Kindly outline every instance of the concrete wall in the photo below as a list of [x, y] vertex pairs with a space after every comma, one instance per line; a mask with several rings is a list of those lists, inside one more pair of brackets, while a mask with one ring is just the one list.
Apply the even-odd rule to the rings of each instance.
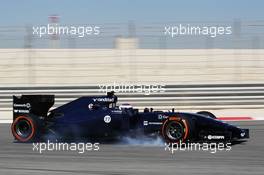
[[225, 50], [221, 49], [203, 50], [163, 50], [141, 49], [0, 49], [0, 81], [2, 86], [24, 86], [47, 85], [83, 85], [118, 82], [152, 82], [168, 84], [180, 84], [185, 83], [190, 84], [201, 83], [260, 83], [264, 82], [264, 50]]

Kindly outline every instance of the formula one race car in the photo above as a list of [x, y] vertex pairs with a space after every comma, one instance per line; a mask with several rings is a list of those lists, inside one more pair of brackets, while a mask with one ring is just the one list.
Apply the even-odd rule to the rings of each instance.
[[217, 141], [231, 141], [249, 138], [249, 130], [240, 128], [218, 120], [212, 113], [204, 111], [196, 113], [174, 112], [174, 109], [170, 112], [155, 111], [147, 108], [142, 112], [134, 108], [130, 105], [123, 105], [117, 106], [117, 98], [112, 91], [104, 96], [84, 96], [54, 109], [50, 110], [54, 103], [54, 95], [31, 95], [13, 96], [13, 122], [11, 128], [13, 136], [17, 141], [24, 142], [29, 142], [41, 140], [48, 135], [52, 135], [57, 139], [84, 138], [106, 138], [137, 134], [152, 135], [154, 134], [161, 135], [166, 142], [173, 143], [184, 142]]

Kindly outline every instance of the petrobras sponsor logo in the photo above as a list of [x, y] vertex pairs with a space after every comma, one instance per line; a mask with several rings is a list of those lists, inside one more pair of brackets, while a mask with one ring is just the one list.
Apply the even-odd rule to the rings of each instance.
[[152, 125], [162, 125], [162, 122], [153, 122], [147, 121], [143, 121], [143, 125], [145, 126]]
[[162, 122], [148, 122], [149, 125], [162, 125]]
[[114, 102], [114, 98], [108, 98], [104, 97], [106, 98], [93, 98], [93, 101], [96, 102]]
[[16, 107], [27, 108], [31, 108], [31, 104], [30, 103], [20, 104], [16, 104], [16, 103], [12, 106]]
[[209, 140], [221, 140], [225, 139], [225, 136], [217, 135], [208, 135], [207, 138]]
[[168, 117], [168, 116], [161, 114], [159, 114], [158, 117], [159, 120], [167, 119]]

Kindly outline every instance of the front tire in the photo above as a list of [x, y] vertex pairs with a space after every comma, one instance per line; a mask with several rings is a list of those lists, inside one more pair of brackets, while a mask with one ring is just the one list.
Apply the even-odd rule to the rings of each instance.
[[185, 142], [189, 137], [190, 133], [190, 128], [189, 124], [187, 120], [180, 117], [170, 117], [163, 123], [161, 132], [162, 136], [166, 142], [173, 143]]

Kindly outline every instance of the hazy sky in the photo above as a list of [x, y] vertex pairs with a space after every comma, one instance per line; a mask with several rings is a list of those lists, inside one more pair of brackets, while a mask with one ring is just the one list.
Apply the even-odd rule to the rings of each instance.
[[47, 23], [49, 14], [57, 14], [61, 16], [61, 23], [99, 23], [126, 22], [129, 20], [133, 20], [136, 22], [155, 22], [182, 20], [193, 21], [207, 21], [209, 20], [218, 21], [238, 19], [245, 20], [264, 20], [264, 0], [222, 0], [218, 1], [208, 0], [186, 0], [182, 1], [174, 0], [74, 0], [25, 0], [1, 0], [0, 12], [1, 18], [1, 25], [43, 24]]
[[[83, 47], [87, 48], [92, 47], [111, 48], [114, 44], [116, 36], [130, 36], [130, 33], [135, 33], [140, 39], [140, 47], [147, 48], [154, 48], [161, 47], [163, 41], [159, 38], [163, 35], [164, 25], [176, 25], [180, 23], [185, 23], [205, 25], [233, 25], [234, 21], [238, 21], [241, 26], [242, 35], [240, 35], [240, 40], [236, 42], [237, 47], [245, 48], [252, 47], [252, 43], [262, 48], [264, 47], [263, 31], [264, 25], [264, 0], [172, 0], [1, 0], [0, 11], [1, 18], [0, 29], [0, 48], [20, 47], [24, 47], [27, 42], [28, 30], [26, 30], [28, 26], [34, 26], [47, 25], [49, 22], [48, 17], [51, 15], [59, 15], [60, 19], [59, 23], [69, 26], [74, 25], [97, 25], [101, 27], [101, 33], [99, 37], [95, 37], [77, 38], [76, 41], [71, 41], [66, 37], [64, 41], [62, 36], [60, 39], [61, 47]], [[177, 40], [173, 39], [167, 38], [165, 47], [186, 48], [187, 46], [192, 48], [205, 47], [212, 42], [203, 37], [178, 37]], [[212, 47], [221, 48], [231, 48], [235, 46], [231, 36], [217, 37], [213, 42]], [[49, 47], [49, 39], [35, 37], [32, 41], [33, 47]], [[135, 25], [136, 30], [132, 30], [133, 26], [130, 22]], [[234, 34], [236, 30], [234, 27]]]

